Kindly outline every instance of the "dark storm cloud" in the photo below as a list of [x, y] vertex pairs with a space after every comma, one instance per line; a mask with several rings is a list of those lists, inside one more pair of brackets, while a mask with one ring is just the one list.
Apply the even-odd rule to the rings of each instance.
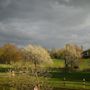
[[[89, 45], [89, 36], [90, 30], [89, 32], [90, 26], [90, 14], [89, 10], [90, 6], [90, 0], [0, 0], [0, 44], [2, 44], [6, 42], [12, 42], [22, 46], [31, 42], [31, 43], [40, 44], [46, 47], [63, 47], [63, 45], [69, 42], [70, 43], [76, 43], [80, 45], [84, 45], [88, 47]], [[83, 38], [82, 36], [83, 34]]]
[[68, 6], [80, 7], [85, 8], [86, 6], [86, 8], [90, 7], [90, 0], [56, 0], [60, 3], [58, 4], [64, 4]]

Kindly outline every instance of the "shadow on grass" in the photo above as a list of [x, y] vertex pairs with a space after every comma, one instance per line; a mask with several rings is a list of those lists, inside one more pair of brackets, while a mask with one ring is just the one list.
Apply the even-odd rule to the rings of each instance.
[[50, 71], [52, 78], [60, 79], [63, 80], [64, 76], [67, 80], [72, 81], [82, 81], [83, 79], [84, 77], [85, 79], [85, 80], [90, 82], [90, 72], [82, 71], [78, 71], [68, 72], [64, 72], [64, 69], [62, 68], [54, 68]]
[[10, 69], [12, 68], [0, 67], [0, 73], [7, 72], [8, 72], [9, 68]]
[[70, 89], [64, 88], [55, 88], [52, 90], [90, 90], [88, 89], [72, 89], [68, 88]]

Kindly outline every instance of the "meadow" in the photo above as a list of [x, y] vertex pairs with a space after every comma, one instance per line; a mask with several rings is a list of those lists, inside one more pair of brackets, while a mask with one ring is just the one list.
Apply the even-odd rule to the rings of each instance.
[[[64, 88], [64, 89], [66, 88], [70, 90], [71, 89], [79, 90], [81, 89], [90, 90], [90, 59], [82, 59], [80, 63], [80, 69], [78, 71], [68, 72], [64, 72], [64, 60], [57, 59], [53, 59], [53, 63], [54, 61], [53, 65], [48, 69], [50, 69], [49, 72], [51, 75], [51, 77], [48, 77], [48, 81], [53, 87], [58, 88]], [[0, 64], [0, 78], [1, 76], [0, 81], [1, 86], [3, 84], [8, 84], [8, 71], [10, 68], [14, 68], [13, 67], [12, 65]], [[85, 79], [85, 81], [82, 80]], [[46, 67], [48, 67], [47, 65]], [[56, 90], [58, 90], [57, 88]]]
[[[80, 63], [80, 69], [78, 71], [68, 72], [64, 72], [63, 69], [64, 65], [64, 61], [62, 60], [54, 60], [54, 64], [53, 67], [57, 69], [52, 72], [51, 71], [52, 74], [52, 76], [51, 81], [54, 83], [52, 84], [58, 87], [61, 87], [62, 85], [62, 88], [65, 83], [65, 87], [70, 88], [74, 88], [78, 89], [79, 88], [83, 88], [83, 79], [85, 79], [85, 81], [86, 87], [84, 88], [90, 89], [90, 59], [82, 59]], [[65, 81], [64, 79], [65, 77]]]

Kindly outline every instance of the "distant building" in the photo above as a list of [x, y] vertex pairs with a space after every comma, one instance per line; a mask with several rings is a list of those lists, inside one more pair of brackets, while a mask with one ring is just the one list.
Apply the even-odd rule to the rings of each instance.
[[90, 49], [83, 51], [82, 54], [82, 58], [90, 58]]

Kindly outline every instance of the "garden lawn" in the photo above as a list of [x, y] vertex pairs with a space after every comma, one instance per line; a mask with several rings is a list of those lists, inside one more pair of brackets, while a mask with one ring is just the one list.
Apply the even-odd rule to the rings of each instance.
[[[48, 77], [48, 83], [49, 81], [52, 85], [54, 87], [69, 88], [77, 88], [75, 89], [80, 88], [80, 89], [84, 88], [83, 81], [84, 78], [86, 81], [86, 87], [85, 88], [89, 90], [90, 90], [90, 59], [85, 59], [81, 60], [80, 65], [80, 70], [78, 71], [66, 73], [63, 71], [64, 65], [64, 60], [54, 59], [53, 58], [53, 62], [54, 62], [52, 66], [51, 67], [51, 72], [50, 70], [51, 76], [52, 77]], [[12, 68], [12, 66], [10, 65], [1, 64], [0, 67], [0, 77], [2, 77], [4, 78], [4, 77], [8, 75], [8, 73], [7, 73], [10, 68]], [[64, 82], [64, 77], [66, 79]], [[1, 83], [2, 79], [2, 78], [0, 80]], [[7, 82], [6, 80], [5, 82]]]

